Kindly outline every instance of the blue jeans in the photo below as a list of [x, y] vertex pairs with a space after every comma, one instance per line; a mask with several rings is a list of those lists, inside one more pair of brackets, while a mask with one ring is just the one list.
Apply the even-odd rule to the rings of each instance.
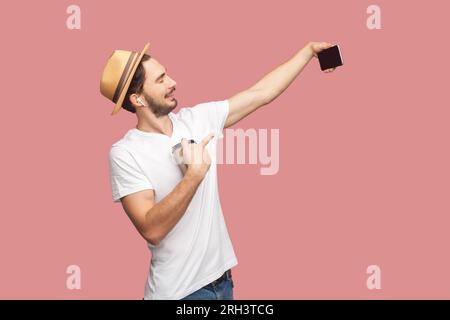
[[234, 285], [230, 269], [229, 274], [225, 274], [225, 276], [219, 283], [217, 280], [210, 283], [189, 295], [180, 300], [233, 300], [233, 291]]

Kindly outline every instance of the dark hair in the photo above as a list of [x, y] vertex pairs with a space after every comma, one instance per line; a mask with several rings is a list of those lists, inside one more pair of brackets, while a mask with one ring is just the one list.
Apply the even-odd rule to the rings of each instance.
[[136, 113], [136, 110], [129, 99], [131, 95], [135, 93], [139, 94], [142, 92], [144, 83], [145, 81], [145, 70], [143, 66], [143, 62], [148, 60], [152, 57], [151, 56], [145, 53], [137, 68], [124, 99], [122, 106], [125, 110], [130, 111], [128, 112]]

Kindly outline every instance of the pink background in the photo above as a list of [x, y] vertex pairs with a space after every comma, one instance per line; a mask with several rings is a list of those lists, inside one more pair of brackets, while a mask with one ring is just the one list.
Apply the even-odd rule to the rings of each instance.
[[[151, 54], [169, 69], [169, 75], [177, 81], [178, 107], [227, 98], [255, 83], [262, 76], [292, 56], [309, 41], [325, 41], [341, 45], [345, 66], [328, 75], [321, 72], [315, 59], [279, 98], [232, 128], [280, 129], [280, 169], [276, 176], [261, 176], [259, 165], [220, 165], [219, 178], [223, 210], [240, 265], [233, 269], [236, 299], [377, 298], [450, 298], [449, 219], [450, 170], [448, 89], [449, 47], [446, 32], [450, 7], [447, 1], [222, 1], [10, 1], [1, 15], [2, 56], [1, 177], [2, 202], [0, 226], [0, 298], [71, 298], [141, 299], [151, 254], [119, 205], [112, 203], [107, 158], [109, 147], [137, 122], [134, 115], [123, 110], [115, 117], [109, 116], [114, 106], [99, 94], [99, 80], [104, 64], [114, 49], [141, 50], [147, 41], [151, 43]], [[382, 30], [368, 30], [366, 8], [373, 3], [381, 6]], [[72, 264], [81, 266], [81, 290], [66, 289], [66, 267]], [[373, 264], [381, 266], [381, 290], [366, 289], [366, 268]], [[66, 29], [67, 7], [72, 3], [81, 7], [81, 30]]]

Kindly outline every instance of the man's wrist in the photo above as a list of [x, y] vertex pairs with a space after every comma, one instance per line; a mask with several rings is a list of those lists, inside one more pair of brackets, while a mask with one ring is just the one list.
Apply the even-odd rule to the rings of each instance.
[[203, 180], [204, 176], [200, 173], [194, 170], [189, 167], [188, 167], [185, 173], [184, 178], [191, 181], [198, 183], [199, 183]]
[[312, 42], [308, 42], [301, 50], [301, 51], [305, 57], [309, 60], [313, 58], [314, 56], [314, 52], [312, 46]]

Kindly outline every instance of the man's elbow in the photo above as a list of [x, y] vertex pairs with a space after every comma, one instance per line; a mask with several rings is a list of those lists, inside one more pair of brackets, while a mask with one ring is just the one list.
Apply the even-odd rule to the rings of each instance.
[[263, 106], [269, 104], [273, 101], [285, 91], [283, 90], [281, 91], [274, 88], [269, 88], [263, 92], [261, 98], [262, 102], [261, 106]]
[[154, 231], [150, 232], [143, 232], [142, 235], [145, 240], [152, 245], [157, 246], [160, 244], [163, 238], [163, 236]]
[[270, 103], [271, 102], [275, 99], [275, 93], [269, 88], [265, 88], [253, 87], [249, 89], [250, 96], [252, 97], [252, 101], [251, 104], [256, 105], [258, 108], [265, 105]]
[[160, 238], [153, 237], [149, 237], [145, 236], [144, 239], [149, 243], [154, 246], [158, 246], [160, 244], [161, 240]]

